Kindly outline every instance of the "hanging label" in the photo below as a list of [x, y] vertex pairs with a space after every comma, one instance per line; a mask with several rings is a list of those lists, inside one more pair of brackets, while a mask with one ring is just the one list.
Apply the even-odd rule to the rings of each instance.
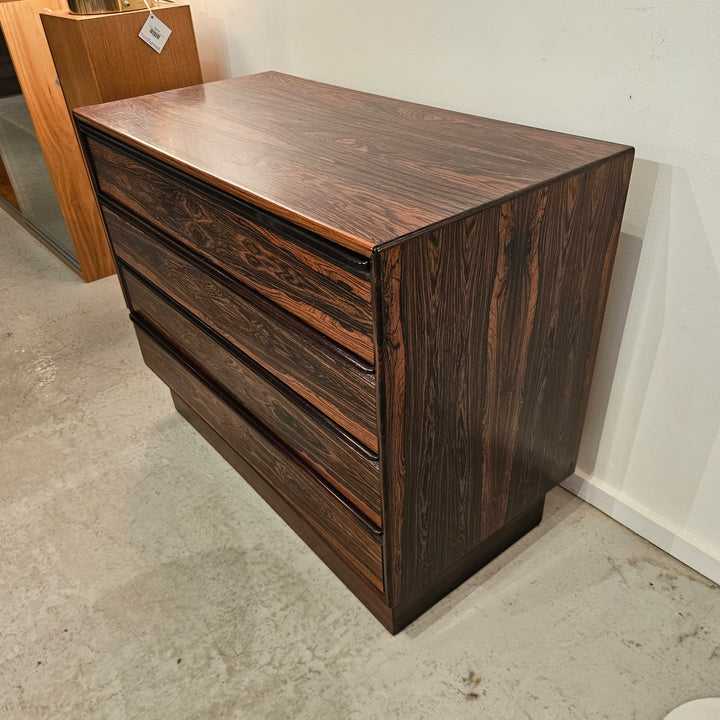
[[172, 31], [172, 30], [159, 19], [151, 12], [139, 33], [140, 38], [158, 53], [161, 53]]

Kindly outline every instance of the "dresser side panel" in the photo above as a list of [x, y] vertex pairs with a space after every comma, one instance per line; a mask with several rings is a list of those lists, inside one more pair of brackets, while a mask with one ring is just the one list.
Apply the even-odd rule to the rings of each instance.
[[378, 377], [384, 493], [386, 587], [393, 607], [428, 588], [447, 568], [470, 554], [573, 472], [632, 159], [630, 151], [567, 178], [380, 251], [374, 263], [378, 327]]

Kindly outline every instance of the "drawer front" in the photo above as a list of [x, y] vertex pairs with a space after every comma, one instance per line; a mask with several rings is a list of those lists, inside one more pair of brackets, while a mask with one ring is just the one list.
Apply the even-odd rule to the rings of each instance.
[[372, 367], [364, 364], [287, 313], [186, 251], [181, 246], [142, 223], [135, 224], [104, 206], [103, 213], [114, 250], [118, 257], [179, 303], [353, 435], [374, 452], [378, 451], [376, 428], [375, 377]]
[[162, 297], [144, 281], [121, 267], [120, 274], [127, 290], [132, 311], [159, 331], [189, 360], [291, 447], [327, 481], [358, 507], [377, 525], [381, 526], [381, 502], [380, 479], [377, 459], [340, 428], [251, 360], [170, 300]]
[[382, 562], [381, 533], [329, 487], [298, 458], [285, 449], [270, 433], [259, 425], [217, 387], [186, 363], [148, 329], [136, 324], [136, 329], [144, 359], [148, 366], [214, 430], [252, 466], [276, 492], [280, 494], [348, 564], [382, 590]]
[[321, 332], [367, 360], [374, 361], [371, 296], [368, 260], [344, 250], [335, 250], [336, 260], [322, 255], [328, 250], [326, 241], [287, 222], [211, 188], [206, 190], [198, 181], [115, 145], [88, 139], [88, 145], [96, 170], [99, 190], [220, 266], [229, 273]]

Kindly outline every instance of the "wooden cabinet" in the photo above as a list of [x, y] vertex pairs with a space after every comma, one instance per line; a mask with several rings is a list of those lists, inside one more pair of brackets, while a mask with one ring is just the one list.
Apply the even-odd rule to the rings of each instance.
[[400, 102], [271, 72], [83, 109], [76, 113], [131, 314], [146, 362], [170, 387], [177, 409], [228, 459], [392, 633], [401, 628], [539, 522], [545, 493], [573, 472], [633, 157], [632, 148]]
[[41, 19], [67, 105], [70, 109], [202, 83], [201, 72], [189, 3], [185, 2], [171, 3], [159, 2], [153, 9], [153, 13], [173, 31], [161, 53], [157, 53], [137, 36], [150, 13], [145, 10], [89, 15], [72, 14], [68, 9], [41, 12]]
[[59, 87], [56, 83], [56, 73], [40, 20], [40, 11], [48, 8], [60, 11], [66, 7], [65, 0], [7, 0], [0, 3], [0, 24], [32, 121], [32, 125], [43, 155], [69, 235], [67, 244], [52, 242], [52, 238], [42, 238], [54, 253], [87, 281], [92, 281], [114, 273], [114, 264], [93, 190], [78, 142], [72, 120]]
[[[71, 15], [64, 0], [3, 0], [0, 4], [0, 29], [7, 44], [6, 73], [0, 67], [0, 76], [9, 75], [10, 57], [31, 118], [31, 129], [36, 137], [49, 174], [48, 189], [56, 194], [59, 207], [57, 225], [44, 207], [38, 213], [13, 213], [59, 257], [87, 282], [115, 273], [115, 268], [101, 217], [68, 108], [194, 84], [202, 81], [188, 3], [160, 4], [153, 10], [173, 31], [162, 53], [158, 54], [137, 37], [148, 11], [92, 15]], [[22, 211], [4, 164], [0, 157], [0, 194], [8, 203]], [[23, 155], [15, 165], [32, 181], [34, 191], [40, 171], [30, 166]], [[4, 91], [17, 90], [13, 77], [7, 77]], [[47, 233], [33, 219], [32, 214], [38, 215], [50, 229]], [[54, 232], [63, 220], [68, 230]], [[0, 42], [0, 61], [5, 49]]]

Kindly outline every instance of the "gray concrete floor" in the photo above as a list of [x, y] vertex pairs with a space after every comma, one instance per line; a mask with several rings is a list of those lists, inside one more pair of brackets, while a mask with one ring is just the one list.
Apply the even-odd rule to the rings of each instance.
[[559, 488], [549, 494], [543, 524], [393, 639], [265, 504], [173, 409], [167, 389], [143, 366], [115, 277], [86, 286], [4, 214], [0, 217], [0, 718], [53, 720], [86, 718], [411, 719], [660, 719], [672, 708], [692, 698], [720, 694], [720, 592], [718, 587]]

